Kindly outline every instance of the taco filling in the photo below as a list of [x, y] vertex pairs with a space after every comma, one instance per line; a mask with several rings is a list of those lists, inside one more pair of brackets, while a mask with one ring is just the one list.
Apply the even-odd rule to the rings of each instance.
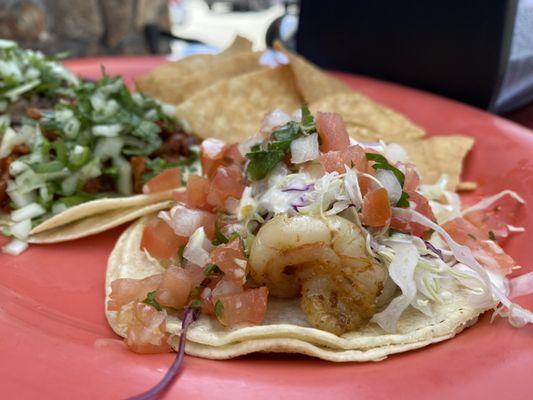
[[[501, 249], [499, 242], [516, 230], [512, 218], [524, 200], [509, 190], [466, 207], [455, 193], [446, 190], [446, 176], [434, 185], [421, 185], [419, 173], [395, 144], [356, 142], [350, 139], [340, 114], [318, 112], [314, 117], [305, 106], [292, 117], [278, 110], [266, 116], [259, 132], [244, 143], [230, 145], [215, 139], [205, 139], [200, 146], [201, 173], [190, 175], [184, 192], [175, 193], [175, 206], [142, 223], [142, 234], [137, 242], [128, 242], [133, 234], [126, 232], [109, 260], [107, 313], [114, 330], [125, 336], [129, 348], [138, 353], [168, 352], [175, 343], [176, 330], [170, 329], [186, 310], [200, 310], [202, 325], [195, 334], [192, 323], [191, 352], [221, 358], [259, 350], [297, 351], [337, 360], [363, 360], [359, 353], [321, 355], [330, 346], [345, 350], [370, 348], [364, 335], [374, 338], [392, 333], [408, 334], [403, 321], [414, 313], [428, 319], [453, 317], [439, 310], [460, 298], [466, 302], [457, 312], [463, 320], [437, 339], [448, 338], [485, 310], [499, 306], [498, 312], [517, 325], [533, 322], [532, 314], [509, 301], [508, 275], [516, 266], [514, 260]], [[274, 326], [272, 320], [264, 321], [270, 307], [297, 303], [305, 319], [300, 321], [287, 305], [276, 310], [276, 328], [254, 331], [252, 326]], [[429, 344], [422, 342], [398, 349], [384, 346], [380, 356]], [[325, 346], [314, 353], [294, 337]], [[283, 343], [271, 344], [277, 328]], [[137, 264], [129, 262], [132, 252], [138, 252]], [[229, 331], [224, 342], [212, 338]], [[350, 336], [361, 329], [360, 338]], [[232, 336], [242, 328], [242, 336]]]
[[[176, 188], [182, 185], [188, 173], [195, 170], [198, 158], [196, 146], [199, 141], [196, 136], [185, 131], [184, 127], [174, 116], [174, 109], [138, 92], [132, 94], [124, 84], [122, 78], [105, 76], [96, 82], [69, 81], [67, 89], [60, 85], [59, 77], [49, 77], [54, 72], [65, 70], [57, 63], [39, 58], [38, 54], [15, 47], [0, 50], [17, 56], [23, 65], [30, 64], [25, 70], [9, 58], [0, 65], [2, 75], [0, 100], [7, 110], [19, 99], [40, 96], [55, 104], [52, 108], [39, 103], [25, 109], [25, 117], [16, 116], [17, 124], [11, 124], [12, 114], [5, 114], [0, 122], [0, 211], [10, 214], [11, 226], [4, 228], [3, 235], [14, 236], [16, 243], [4, 250], [12, 254], [20, 252], [32, 228], [73, 206], [95, 199], [124, 196], [140, 193], [152, 193]], [[15, 81], [20, 74], [36, 76], [38, 83], [30, 93], [21, 89], [28, 87], [27, 83]], [[46, 70], [38, 63], [46, 63]]]

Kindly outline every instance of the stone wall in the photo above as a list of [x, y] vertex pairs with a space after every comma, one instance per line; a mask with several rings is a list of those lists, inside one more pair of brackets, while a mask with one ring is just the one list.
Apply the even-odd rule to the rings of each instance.
[[[90, 56], [100, 54], [140, 54], [149, 52], [143, 34], [145, 24], [157, 24], [161, 29], [170, 30], [169, 14], [167, 0], [0, 0], [0, 38], [16, 40], [24, 47], [38, 49], [50, 54], [67, 51], [73, 56]], [[164, 43], [158, 51], [168, 53], [168, 44]]]

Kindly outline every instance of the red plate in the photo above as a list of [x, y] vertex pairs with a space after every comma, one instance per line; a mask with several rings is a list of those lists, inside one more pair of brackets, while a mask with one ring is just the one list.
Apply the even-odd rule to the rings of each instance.
[[[172, 355], [136, 355], [127, 351], [107, 325], [104, 315], [104, 276], [107, 257], [121, 228], [97, 236], [59, 245], [33, 246], [18, 258], [0, 254], [0, 392], [2, 398], [53, 399], [118, 399], [142, 392], [160, 380], [173, 359]], [[452, 340], [391, 357], [381, 363], [337, 364], [299, 356], [277, 355], [254, 355], [227, 361], [211, 361], [187, 356], [181, 375], [165, 398], [251, 398], [260, 399], [291, 398], [367, 398], [378, 399], [401, 398], [496, 398], [531, 399], [533, 360], [533, 327], [514, 329], [501, 319], [490, 325], [487, 314], [479, 323]], [[494, 193], [504, 188], [515, 190], [533, 205], [533, 132], [508, 121], [453, 101], [399, 86], [355, 76], [338, 75], [352, 87], [400, 111], [434, 134], [462, 133], [478, 139], [467, 163], [466, 178], [480, 182], [479, 193]], [[162, 59], [144, 58], [112, 58], [69, 61], [68, 66], [83, 76], [97, 78], [100, 72], [99, 64], [105, 65], [108, 74], [123, 74], [128, 80], [158, 64]], [[505, 247], [520, 265], [533, 265], [533, 249], [530, 232], [533, 228], [533, 214], [523, 207], [521, 219], [528, 232], [512, 238]], [[533, 295], [519, 300], [525, 306], [533, 309]]]

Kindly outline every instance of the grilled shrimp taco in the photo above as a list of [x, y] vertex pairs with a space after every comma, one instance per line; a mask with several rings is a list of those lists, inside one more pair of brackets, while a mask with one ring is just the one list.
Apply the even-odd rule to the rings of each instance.
[[[130, 349], [139, 353], [168, 352], [172, 349], [207, 358], [225, 359], [253, 352], [278, 352], [299, 353], [333, 361], [379, 361], [390, 355], [449, 339], [473, 323], [484, 310], [495, 309], [515, 324], [532, 323], [533, 315], [510, 301], [507, 276], [516, 264], [503, 250], [497, 242], [516, 229], [508, 219], [523, 201], [515, 192], [505, 191], [466, 207], [455, 193], [448, 190], [446, 175], [433, 184], [423, 184], [416, 166], [410, 162], [408, 154], [392, 144], [356, 142], [349, 137], [341, 115], [318, 112], [314, 117], [306, 107], [292, 117], [278, 110], [266, 116], [259, 132], [247, 141], [233, 146], [216, 139], [205, 139], [200, 146], [202, 173], [190, 175], [184, 192], [178, 194], [171, 209], [146, 216], [123, 233], [109, 258], [106, 281], [106, 314], [111, 327], [124, 338]], [[463, 163], [460, 158], [449, 163]]]
[[[0, 120], [0, 209], [3, 214], [3, 234], [15, 239], [2, 249], [9, 254], [18, 254], [27, 247], [27, 242], [46, 243], [69, 240], [96, 233], [166, 207], [174, 189], [181, 185], [189, 171], [193, 171], [199, 158], [195, 146], [199, 140], [187, 131], [174, 115], [174, 109], [138, 92], [132, 94], [124, 84], [122, 78], [105, 76], [96, 82], [79, 82], [74, 79], [65, 89], [56, 76], [50, 77], [51, 72], [64, 71], [57, 63], [47, 60], [48, 75], [44, 75], [45, 68], [25, 68], [36, 57], [33, 53], [16, 48], [5, 50], [21, 57], [14, 60], [6, 59], [0, 85], [0, 101], [7, 111]], [[39, 90], [34, 96], [41, 95], [53, 101], [53, 105], [38, 103], [26, 108], [24, 117], [11, 113], [6, 101], [14, 101], [27, 95], [28, 83], [12, 87], [12, 74], [25, 76], [32, 74], [43, 81], [43, 87], [55, 88], [53, 95]], [[38, 84], [32, 86], [34, 91], [42, 86]]]

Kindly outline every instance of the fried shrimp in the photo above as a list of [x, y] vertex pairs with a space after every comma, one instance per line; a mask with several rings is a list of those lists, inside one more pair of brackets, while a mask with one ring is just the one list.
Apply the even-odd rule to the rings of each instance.
[[346, 219], [338, 216], [332, 216], [322, 219], [306, 216], [287, 217], [279, 214], [263, 226], [259, 231], [251, 247], [249, 262], [253, 279], [258, 283], [266, 285], [272, 295], [285, 298], [302, 296], [301, 307], [313, 327], [339, 334], [355, 329], [368, 321], [375, 311], [376, 299], [381, 292], [386, 275], [386, 269], [366, 253], [365, 240], [360, 228]]

